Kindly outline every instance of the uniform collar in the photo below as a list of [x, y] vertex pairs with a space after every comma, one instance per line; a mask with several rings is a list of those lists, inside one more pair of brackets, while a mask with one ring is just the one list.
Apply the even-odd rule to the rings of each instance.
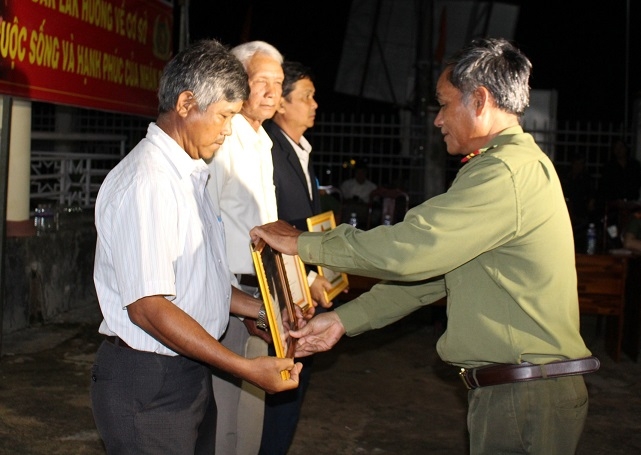
[[499, 133], [495, 138], [483, 147], [467, 155], [461, 159], [461, 163], [466, 163], [471, 159], [488, 151], [506, 143], [508, 140], [507, 136], [524, 133], [523, 132], [521, 125], [518, 125], [507, 128]]

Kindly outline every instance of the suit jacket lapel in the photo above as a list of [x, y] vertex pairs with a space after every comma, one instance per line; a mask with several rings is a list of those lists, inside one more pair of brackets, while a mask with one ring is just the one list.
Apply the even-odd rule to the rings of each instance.
[[[307, 180], [303, 171], [300, 161], [297, 154], [293, 147], [285, 136], [282, 130], [280, 135], [279, 140], [281, 146], [286, 152], [286, 157], [289, 164], [294, 170], [300, 182], [306, 190], [306, 192], [311, 203], [312, 198], [309, 192], [307, 184]], [[315, 179], [312, 172], [311, 165], [307, 168], [310, 169], [310, 178], [312, 182], [312, 186], [315, 186]]]

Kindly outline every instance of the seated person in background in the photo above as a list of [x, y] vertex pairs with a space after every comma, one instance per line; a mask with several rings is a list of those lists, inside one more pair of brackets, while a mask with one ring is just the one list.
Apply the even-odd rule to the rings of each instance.
[[601, 196], [605, 202], [617, 200], [638, 201], [641, 188], [641, 164], [634, 157], [625, 141], [618, 139], [613, 143], [610, 156], [610, 161], [605, 164], [602, 171]]
[[377, 188], [377, 185], [368, 179], [367, 167], [362, 163], [358, 163], [354, 168], [354, 176], [342, 183], [340, 188], [343, 194], [344, 208], [344, 215], [342, 219], [345, 221], [349, 220], [351, 213], [356, 213], [360, 227], [364, 227], [367, 219], [368, 213], [369, 196], [372, 191]]
[[593, 213], [595, 206], [595, 192], [590, 175], [586, 168], [586, 160], [584, 155], [576, 153], [572, 159], [569, 169], [561, 175], [561, 182], [572, 220], [574, 226], [578, 225], [582, 226], [587, 225], [587, 221]]
[[568, 207], [573, 229], [575, 240], [575, 245], [578, 247], [584, 245], [586, 241], [585, 234], [589, 223], [598, 223], [599, 215], [596, 210], [596, 196], [591, 177], [586, 168], [586, 160], [583, 154], [577, 153], [572, 158], [570, 165], [566, 172], [560, 174], [561, 183], [565, 199]]
[[[321, 213], [329, 211], [333, 211], [336, 224], [340, 224], [342, 221], [342, 216], [343, 198], [342, 193], [339, 188], [331, 186], [327, 187], [319, 187], [320, 209]], [[333, 192], [330, 188], [334, 189]]]
[[623, 238], [623, 244], [624, 248], [628, 249], [638, 254], [641, 253], [641, 210], [637, 210], [632, 216], [631, 220], [627, 226], [624, 233]]
[[377, 188], [377, 185], [369, 180], [366, 166], [363, 164], [357, 164], [354, 170], [354, 176], [341, 184], [341, 190], [343, 194], [343, 198], [346, 200], [352, 199], [359, 202], [368, 203], [369, 201], [369, 196], [372, 191]]

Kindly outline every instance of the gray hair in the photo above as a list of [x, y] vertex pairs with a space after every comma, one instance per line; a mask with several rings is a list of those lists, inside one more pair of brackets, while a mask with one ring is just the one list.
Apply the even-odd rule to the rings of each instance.
[[468, 100], [471, 94], [479, 87], [483, 86], [489, 91], [495, 100], [498, 108], [521, 117], [529, 104], [530, 89], [528, 83], [532, 65], [526, 56], [510, 42], [502, 38], [494, 39], [489, 38], [475, 40], [455, 54], [446, 64], [446, 69], [451, 69], [448, 81], [462, 93], [464, 102]]
[[227, 47], [215, 40], [211, 39], [197, 42], [180, 52], [166, 65], [160, 78], [158, 91], [159, 113], [164, 113], [173, 110], [181, 93], [187, 91], [193, 91], [199, 110], [205, 111], [209, 105], [224, 100], [230, 102], [244, 101], [248, 98], [249, 90], [247, 75], [242, 65]]
[[236, 56], [246, 70], [249, 62], [255, 54], [264, 54], [272, 58], [282, 65], [284, 59], [281, 53], [272, 45], [263, 41], [251, 41], [238, 45], [231, 49], [232, 54]]

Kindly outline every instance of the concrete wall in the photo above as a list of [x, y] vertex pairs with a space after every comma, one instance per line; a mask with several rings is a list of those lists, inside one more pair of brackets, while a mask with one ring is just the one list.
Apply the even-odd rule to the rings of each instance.
[[59, 216], [57, 230], [30, 237], [8, 237], [6, 244], [5, 267], [5, 304], [3, 314], [2, 333], [7, 334], [30, 326], [37, 323], [50, 322], [55, 318], [64, 320], [64, 314], [71, 311], [93, 307], [99, 313], [98, 305], [93, 282], [93, 267], [96, 237], [92, 214], [74, 213]]

